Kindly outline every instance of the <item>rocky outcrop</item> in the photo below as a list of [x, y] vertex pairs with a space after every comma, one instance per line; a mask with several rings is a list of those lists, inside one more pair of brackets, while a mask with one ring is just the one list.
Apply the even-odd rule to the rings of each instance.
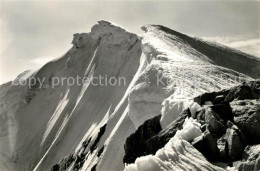
[[241, 129], [245, 136], [249, 144], [259, 144], [260, 142], [260, 99], [258, 98], [259, 99], [251, 100], [236, 100], [232, 102], [231, 103], [232, 111], [234, 115], [234, 123]]
[[[182, 129], [186, 117], [192, 117], [198, 121], [201, 125], [200, 129], [203, 133], [199, 136], [198, 136], [190, 142], [192, 146], [202, 153], [210, 162], [223, 162], [230, 165], [230, 163], [241, 160], [246, 146], [253, 143], [258, 145], [259, 131], [260, 130], [259, 123], [259, 112], [260, 108], [259, 103], [259, 99], [253, 99], [258, 97], [258, 89], [259, 81], [250, 81], [252, 82], [247, 82], [233, 88], [216, 92], [203, 94], [195, 98], [194, 100], [201, 104], [201, 109], [192, 115], [189, 108], [185, 110], [167, 127], [156, 134], [148, 138], [140, 144], [137, 140], [133, 148], [134, 150], [142, 149], [138, 156], [141, 156], [151, 154], [155, 154], [158, 149], [162, 148], [173, 136], [179, 136], [175, 133]], [[258, 160], [256, 156], [253, 167], [258, 167]], [[125, 142], [129, 146], [131, 142]], [[202, 105], [206, 103], [212, 105]], [[136, 163], [142, 159], [137, 159]], [[127, 150], [126, 155], [130, 154]], [[243, 167], [247, 164], [243, 163]], [[134, 147], [138, 146], [138, 148], [134, 148]]]
[[205, 157], [188, 142], [202, 134], [198, 126], [201, 125], [191, 118], [186, 118], [183, 125], [183, 129], [177, 131], [176, 135], [172, 138], [169, 141], [165, 146], [157, 151], [155, 155], [150, 155], [138, 158], [134, 161], [136, 162], [125, 167], [125, 171], [147, 171], [154, 170], [158, 171], [171, 170], [184, 170], [182, 171], [191, 170], [196, 170], [201, 171], [205, 170], [212, 171], [222, 171], [222, 169], [213, 165], [205, 159]]
[[161, 131], [160, 121], [161, 115], [160, 115], [148, 120], [142, 125], [138, 128], [136, 132], [128, 137], [124, 146], [125, 151], [125, 155], [123, 159], [123, 162], [126, 163], [133, 163], [137, 157], [139, 157], [147, 154], [147, 140], [148, 140], [159, 132]]
[[[72, 167], [73, 171], [77, 171], [81, 169], [84, 163], [87, 159], [89, 155], [93, 153], [94, 150], [96, 150], [98, 144], [101, 138], [105, 132], [107, 123], [105, 124], [99, 128], [99, 132], [97, 133], [97, 137], [92, 142], [92, 137], [86, 139], [81, 145], [79, 150], [77, 154], [72, 154], [68, 156], [63, 159], [57, 164], [56, 164], [52, 167], [52, 171], [64, 171]], [[102, 153], [104, 149], [104, 145], [102, 148], [98, 150], [97, 154], [98, 158]]]
[[242, 161], [241, 161], [234, 163], [235, 166], [238, 171], [259, 171], [260, 169], [260, 145], [252, 145], [254, 146], [250, 146], [246, 147], [244, 152], [243, 155]]
[[155, 154], [157, 150], [161, 148], [175, 135], [178, 130], [182, 129], [183, 124], [185, 120], [190, 114], [189, 110], [185, 110], [182, 114], [165, 129], [161, 131], [160, 121], [161, 115], [158, 116], [148, 120], [138, 128], [136, 132], [129, 137], [128, 137], [124, 146], [125, 150], [124, 163], [133, 163], [136, 159], [138, 157], [150, 154]]
[[205, 104], [205, 102], [211, 102], [212, 105], [204, 107], [201, 111], [197, 113], [196, 119], [201, 123], [205, 123], [202, 127], [202, 131], [205, 131], [202, 137], [196, 139], [191, 143], [210, 160], [216, 161], [229, 162], [241, 160], [244, 149], [248, 144], [259, 144], [260, 130], [259, 124], [260, 120], [259, 92], [260, 82], [258, 81], [249, 81], [230, 89], [224, 90], [218, 92], [206, 93], [199, 96], [193, 99], [201, 105]]

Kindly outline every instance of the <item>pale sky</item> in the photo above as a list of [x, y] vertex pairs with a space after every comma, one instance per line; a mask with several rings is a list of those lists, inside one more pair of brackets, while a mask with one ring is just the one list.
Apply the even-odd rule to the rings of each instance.
[[148, 24], [158, 24], [163, 25], [177, 31], [219, 42], [256, 56], [260, 56], [260, 1], [155, 1], [54, 1], [0, 1], [0, 27], [1, 31], [0, 36], [0, 84], [13, 79], [22, 72], [29, 69], [37, 69], [48, 61], [61, 56], [71, 47], [72, 36], [74, 33], [89, 32], [91, 27], [99, 20], [107, 20], [118, 24], [136, 33], [141, 33], [140, 26]]

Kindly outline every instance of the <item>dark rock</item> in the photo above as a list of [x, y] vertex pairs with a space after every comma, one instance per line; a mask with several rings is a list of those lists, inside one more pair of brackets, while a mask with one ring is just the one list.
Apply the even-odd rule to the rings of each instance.
[[167, 127], [167, 128], [161, 131], [156, 135], [152, 137], [146, 141], [146, 144], [145, 149], [146, 147], [145, 153], [148, 154], [155, 154], [157, 150], [161, 148], [175, 135], [177, 131], [183, 128], [183, 124], [185, 120], [185, 118], [187, 118], [190, 112], [188, 111], [190, 110], [185, 110], [181, 115], [168, 126]]
[[[260, 142], [260, 100], [258, 99], [256, 100], [243, 100], [235, 101], [231, 102], [231, 105], [232, 111], [234, 115], [234, 122], [242, 132], [243, 132], [246, 139], [249, 144], [259, 144]], [[242, 103], [243, 105], [240, 104]]]
[[59, 171], [60, 170], [60, 166], [57, 164], [56, 164], [52, 167], [51, 171]]
[[220, 96], [216, 96], [213, 102], [213, 104], [219, 104], [223, 102], [224, 102], [225, 96], [223, 95], [218, 95]]
[[94, 142], [91, 146], [90, 149], [91, 153], [96, 149], [97, 145], [100, 140], [102, 136], [105, 132], [106, 128], [106, 124], [101, 127], [100, 128], [98, 135]]
[[222, 119], [226, 122], [227, 120], [234, 121], [234, 119], [231, 107], [230, 107], [229, 103], [226, 102], [221, 104], [216, 104], [213, 106], [211, 106], [211, 109], [215, 111], [221, 119]]
[[83, 147], [86, 148], [87, 148], [87, 147], [89, 144], [91, 140], [91, 136], [90, 138], [87, 139], [89, 140], [85, 140], [82, 144]]
[[75, 171], [77, 171], [81, 169], [85, 161], [85, 156], [80, 156], [82, 157], [78, 156], [77, 156], [73, 169]]
[[242, 161], [234, 167], [240, 171], [249, 171], [247, 170], [258, 171], [260, 169], [259, 165], [260, 157], [260, 145], [256, 145], [252, 146], [248, 146], [246, 147], [242, 156]]
[[217, 113], [214, 112], [211, 108], [207, 108], [205, 114], [205, 121], [208, 125], [209, 124], [208, 128], [211, 133], [214, 134], [218, 135], [220, 137], [224, 132], [225, 134], [226, 128], [223, 124], [222, 122], [223, 122], [217, 114]]
[[197, 115], [197, 120], [200, 122], [198, 123], [205, 122], [205, 113], [206, 109], [204, 108], [201, 110], [200, 111]]
[[201, 131], [204, 132], [207, 130], [208, 124], [205, 124], [201, 126]]
[[195, 138], [191, 143], [195, 148], [201, 152], [205, 150], [204, 141], [204, 139], [202, 135], [200, 136]]
[[249, 82], [245, 82], [241, 85], [235, 87], [231, 89], [225, 98], [225, 101], [230, 102], [236, 99], [237, 100], [254, 99], [259, 99], [260, 97], [260, 81], [247, 81]]
[[104, 144], [101, 149], [98, 151], [97, 156], [98, 157], [100, 157], [103, 152], [104, 148]]
[[59, 162], [59, 171], [63, 171], [67, 170], [70, 166], [75, 160], [75, 159], [72, 154], [68, 156], [63, 159]]
[[136, 132], [129, 136], [126, 140], [126, 142], [124, 146], [125, 151], [125, 155], [123, 159], [123, 162], [126, 163], [133, 163], [137, 157], [139, 157], [145, 154], [146, 141], [158, 133], [162, 130], [160, 125], [160, 121], [161, 115], [160, 115], [146, 121], [138, 128]]
[[224, 134], [222, 137], [217, 140], [217, 146], [219, 150], [219, 160], [223, 162], [228, 162], [228, 146], [227, 142], [226, 137]]
[[91, 169], [91, 171], [96, 171], [97, 164], [95, 164]]
[[212, 161], [217, 161], [218, 159], [218, 153], [217, 140], [217, 136], [209, 133], [210, 132], [206, 132], [205, 134], [204, 132], [204, 143], [205, 147], [204, 145], [205, 150], [203, 151], [202, 152], [202, 153], [208, 160], [214, 162]]
[[234, 124], [231, 128], [235, 130], [240, 138], [241, 143], [244, 149], [246, 146], [247, 144], [248, 146], [248, 143], [245, 137], [243, 132], [237, 127], [238, 126]]
[[227, 121], [227, 124], [226, 124], [228, 128], [233, 128], [231, 127], [235, 124], [230, 121]]
[[228, 145], [229, 160], [231, 161], [235, 161], [241, 158], [242, 156], [242, 155], [244, 149], [242, 143], [241, 144], [240, 138], [236, 130], [228, 128], [226, 132], [226, 137]]

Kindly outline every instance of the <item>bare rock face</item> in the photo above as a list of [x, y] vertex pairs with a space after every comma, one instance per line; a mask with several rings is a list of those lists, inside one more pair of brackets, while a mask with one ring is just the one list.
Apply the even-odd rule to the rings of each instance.
[[260, 145], [252, 145], [254, 146], [250, 146], [246, 147], [244, 152], [243, 155], [242, 161], [240, 162], [235, 163], [236, 165], [236, 169], [238, 169], [240, 171], [247, 171], [249, 170], [256, 171], [260, 170]]
[[243, 151], [243, 146], [241, 142], [240, 138], [237, 132], [236, 131], [236, 130], [228, 128], [226, 133], [226, 137], [228, 145], [228, 152], [229, 158], [232, 162], [233, 161], [240, 159], [242, 155]]
[[221, 119], [215, 111], [210, 108], [208, 108], [207, 110], [206, 108], [205, 117], [205, 123], [208, 124], [209, 128], [209, 131], [213, 134], [217, 134], [215, 135], [221, 136], [224, 132], [225, 134], [226, 128], [224, 125], [224, 123], [223, 119]]
[[190, 112], [188, 108], [187, 110], [184, 110], [182, 114], [165, 129], [163, 130], [161, 129], [160, 122], [161, 115], [158, 116], [148, 120], [141, 125], [136, 132], [129, 137], [128, 137], [124, 146], [125, 150], [124, 163], [134, 163], [135, 159], [138, 157], [150, 154], [155, 154], [157, 150], [163, 147], [176, 133], [179, 129], [181, 129], [186, 117], [190, 116]]
[[[148, 124], [151, 120], [146, 121], [126, 142], [125, 147], [126, 155], [125, 154], [124, 163], [127, 156], [141, 156], [151, 154], [155, 154], [157, 150], [161, 148], [175, 135], [178, 130], [182, 129], [183, 124], [186, 117], [191, 117], [198, 120], [198, 122], [202, 124], [201, 129], [203, 134], [192, 141], [191, 144], [207, 158], [207, 160], [214, 162], [220, 162], [231, 163], [242, 159], [242, 155], [246, 146], [251, 143], [259, 143], [258, 138], [260, 138], [258, 131], [260, 130], [259, 109], [260, 111], [259, 99], [253, 99], [258, 97], [258, 81], [250, 81], [230, 89], [217, 92], [202, 94], [193, 100], [202, 105], [202, 107], [198, 112], [191, 116], [190, 109], [185, 110], [167, 127], [159, 132], [151, 135], [144, 140], [142, 137], [140, 143], [140, 133], [144, 134], [146, 132], [140, 130], [147, 129], [147, 126], [153, 126]], [[248, 164], [246, 167], [255, 167], [255, 163], [257, 164], [258, 160], [256, 159], [253, 165]], [[207, 105], [203, 106], [206, 102], [212, 102], [211, 105]], [[139, 135], [138, 137], [133, 138], [133, 135]], [[140, 152], [139, 155], [134, 155], [132, 154]], [[136, 157], [131, 160], [133, 163]], [[130, 147], [132, 148], [132, 152], [131, 152]], [[236, 100], [238, 99], [244, 99], [242, 100]]]
[[148, 120], [144, 123], [144, 124], [140, 126], [136, 132], [126, 139], [126, 142], [124, 146], [125, 151], [125, 155], [123, 160], [125, 164], [126, 163], [133, 163], [137, 157], [139, 157], [143, 155], [145, 155], [146, 143], [147, 140], [155, 135], [159, 132], [161, 131], [160, 121], [161, 115], [160, 115]]
[[147, 146], [146, 144], [147, 150], [146, 148], [147, 154], [155, 154], [157, 150], [161, 148], [175, 135], [178, 130], [182, 129], [183, 125], [184, 122], [186, 117], [190, 116], [190, 112], [189, 109], [185, 109], [182, 114], [175, 120], [166, 128], [146, 141]]
[[243, 84], [238, 86], [231, 89], [225, 98], [225, 101], [230, 101], [228, 102], [235, 100], [255, 99], [259, 99], [260, 97], [260, 81], [247, 81], [249, 82], [244, 82]]
[[[232, 88], [216, 92], [202, 94], [193, 100], [202, 105], [208, 102], [212, 102], [211, 105], [204, 106], [201, 111], [197, 112], [196, 119], [203, 124], [201, 128], [204, 133], [202, 137], [193, 141], [192, 144], [196, 148], [209, 160], [227, 162], [233, 162], [242, 159], [242, 155], [245, 147], [250, 144], [260, 144], [260, 116], [259, 85], [260, 85], [259, 81], [249, 81]], [[254, 168], [254, 164], [247, 163], [246, 168]], [[217, 146], [217, 150], [215, 150]]]
[[241, 129], [245, 136], [249, 144], [259, 144], [260, 142], [260, 100], [258, 99], [254, 99], [256, 100], [239, 100], [231, 102], [232, 112], [233, 110], [234, 116], [234, 123]]

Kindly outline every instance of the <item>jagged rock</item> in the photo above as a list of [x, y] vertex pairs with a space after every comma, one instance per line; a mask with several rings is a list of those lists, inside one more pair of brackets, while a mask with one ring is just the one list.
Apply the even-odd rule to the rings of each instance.
[[98, 151], [97, 156], [98, 157], [100, 157], [104, 150], [104, 144], [101, 149]]
[[208, 129], [208, 125], [210, 124], [205, 124], [201, 126], [202, 133], [203, 132], [204, 132]]
[[224, 134], [222, 137], [217, 140], [217, 145], [219, 152], [219, 160], [223, 162], [227, 162], [228, 156], [228, 146], [227, 142], [226, 137]]
[[146, 151], [147, 154], [155, 154], [157, 150], [161, 148], [175, 135], [178, 130], [182, 129], [183, 125], [184, 122], [187, 117], [190, 116], [190, 112], [188, 108], [187, 110], [184, 110], [182, 114], [175, 120], [165, 129], [161, 131], [156, 135], [152, 137], [146, 141], [146, 144], [149, 144], [145, 147], [147, 148]]
[[73, 161], [74, 163], [75, 159], [72, 154], [68, 156], [63, 159], [57, 164], [56, 164], [52, 167], [52, 171], [64, 171], [68, 169], [72, 163]]
[[84, 39], [86, 39], [87, 34], [85, 33], [80, 33], [82, 34], [77, 33], [72, 36], [74, 36], [72, 42], [73, 45], [77, 48], [78, 48], [82, 47], [84, 43], [83, 44]]
[[259, 144], [260, 142], [260, 100], [258, 99], [256, 100], [240, 100], [231, 102], [231, 105], [232, 111], [234, 114], [234, 122], [240, 129], [244, 134], [245, 137], [249, 144]]
[[59, 171], [60, 170], [60, 166], [57, 164], [53, 166], [51, 170], [52, 171]]
[[91, 153], [96, 149], [97, 145], [99, 142], [99, 141], [104, 133], [105, 133], [106, 128], [106, 124], [101, 127], [100, 128], [99, 132], [97, 136], [97, 137], [92, 145], [91, 144], [90, 151]]
[[223, 120], [221, 120], [221, 119], [216, 112], [214, 112], [211, 108], [207, 108], [205, 112], [205, 123], [210, 124], [208, 125], [209, 131], [213, 134], [215, 134], [219, 136], [220, 137], [224, 132], [225, 134], [226, 128], [223, 124]]
[[245, 137], [243, 132], [239, 129], [237, 125], [234, 124], [231, 128], [235, 130], [237, 133], [240, 139], [241, 145], [242, 143], [243, 148], [245, 148], [248, 143], [247, 139]]
[[204, 134], [204, 144], [205, 146], [203, 151], [202, 152], [206, 158], [210, 161], [217, 161], [218, 157], [218, 153], [217, 140], [217, 136], [206, 131]]
[[147, 140], [161, 131], [160, 121], [161, 115], [160, 115], [146, 121], [138, 128], [136, 132], [128, 137], [124, 146], [125, 151], [125, 155], [123, 159], [123, 162], [126, 163], [133, 163], [137, 157], [139, 157], [143, 155], [145, 155], [146, 145], [150, 145], [145, 143]]
[[97, 164], [95, 164], [91, 169], [91, 171], [96, 171]]
[[216, 92], [211, 92], [213, 93], [205, 93], [201, 95], [194, 98], [194, 102], [196, 102], [200, 105], [202, 105], [206, 102], [209, 101], [213, 102], [216, 96]]
[[254, 99], [259, 99], [260, 97], [260, 81], [247, 81], [249, 82], [245, 82], [241, 85], [235, 87], [231, 89], [225, 98], [225, 102], [226, 101], [230, 102], [236, 99], [237, 100]]
[[199, 114], [198, 112], [196, 119], [197, 117], [197, 119], [201, 124], [201, 122], [205, 122], [205, 113], [206, 109], [204, 107], [203, 109], [199, 111]]
[[238, 169], [240, 171], [250, 171], [248, 170], [256, 171], [260, 170], [260, 145], [256, 145], [252, 146], [247, 146], [244, 151], [242, 161], [238, 162], [236, 165], [236, 169]]
[[229, 103], [225, 102], [224, 102], [220, 104], [216, 104], [212, 106], [211, 105], [211, 109], [215, 111], [221, 119], [223, 119], [226, 123], [228, 120], [233, 121], [234, 119], [231, 107], [230, 107]]
[[240, 140], [240, 138], [236, 130], [228, 128], [226, 132], [226, 137], [228, 145], [229, 160], [232, 161], [234, 161], [240, 159], [242, 155], [243, 151], [243, 149], [244, 149], [242, 144]]
[[192, 145], [198, 150], [201, 152], [205, 149], [204, 143], [204, 139], [202, 134], [201, 136], [195, 138], [191, 143], [191, 145]]

